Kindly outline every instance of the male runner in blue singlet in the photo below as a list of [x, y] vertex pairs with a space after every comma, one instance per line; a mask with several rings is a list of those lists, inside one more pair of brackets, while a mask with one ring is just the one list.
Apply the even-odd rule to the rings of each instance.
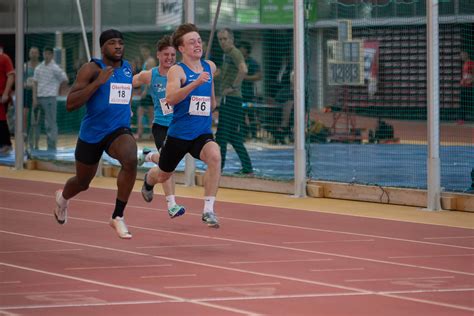
[[132, 69], [129, 63], [123, 59], [124, 49], [123, 35], [119, 31], [111, 29], [101, 33], [100, 40], [102, 59], [94, 59], [82, 66], [68, 95], [66, 104], [68, 112], [75, 110], [86, 104], [87, 110], [82, 122], [75, 152], [76, 174], [67, 181], [63, 189], [56, 192], [56, 206], [54, 210], [54, 215], [58, 223], [63, 224], [67, 222], [67, 211], [69, 200], [81, 192], [87, 190], [96, 173], [100, 159], [104, 151], [120, 162], [121, 166], [117, 181], [117, 195], [115, 208], [110, 221], [110, 225], [116, 232], [120, 238], [128, 239], [132, 237], [124, 221], [124, 210], [134, 185], [137, 171], [136, 142], [130, 130], [132, 83]]
[[202, 42], [196, 26], [192, 24], [181, 24], [172, 35], [173, 46], [183, 55], [183, 61], [171, 67], [168, 73], [168, 80], [166, 92], [166, 102], [174, 108], [173, 118], [168, 130], [168, 135], [164, 145], [161, 150], [158, 166], [149, 170], [145, 176], [142, 193], [145, 199], [153, 194], [153, 186], [158, 183], [163, 183], [171, 177], [176, 167], [186, 153], [190, 153], [194, 158], [204, 161], [208, 166], [204, 176], [204, 208], [201, 220], [210, 227], [219, 228], [219, 223], [214, 211], [214, 203], [220, 177], [220, 168], [221, 160], [219, 147], [215, 141], [211, 130], [212, 118], [212, 109], [216, 106], [213, 79], [216, 67], [212, 61], [202, 60]]
[[[167, 35], [158, 41], [157, 46], [157, 58], [159, 62], [158, 66], [151, 69], [142, 71], [133, 77], [133, 87], [139, 87], [145, 85], [149, 86], [149, 91], [153, 100], [154, 108], [154, 117], [152, 129], [153, 136], [157, 150], [159, 151], [163, 145], [167, 134], [168, 129], [173, 117], [173, 107], [168, 105], [165, 98], [167, 82], [167, 74], [169, 70], [176, 62], [176, 51], [171, 42], [171, 36]], [[185, 208], [175, 203], [175, 182], [173, 176], [162, 184], [163, 189], [167, 203], [168, 213], [172, 219], [185, 213]], [[138, 165], [142, 165], [145, 161], [157, 163], [158, 165], [160, 154], [156, 152], [152, 152], [149, 148], [145, 147], [139, 157]], [[147, 202], [151, 202], [153, 198], [153, 194], [149, 194], [143, 197]]]

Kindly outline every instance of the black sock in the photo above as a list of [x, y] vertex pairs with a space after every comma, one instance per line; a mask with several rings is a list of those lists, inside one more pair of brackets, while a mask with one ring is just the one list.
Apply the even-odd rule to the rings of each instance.
[[119, 201], [121, 200], [116, 199], [115, 209], [113, 214], [112, 217], [114, 220], [117, 216], [122, 217], [123, 217], [124, 210], [127, 203], [128, 202]]
[[153, 185], [149, 185], [146, 181], [146, 177], [144, 181], [144, 185], [146, 189], [146, 190], [150, 191], [153, 190], [154, 186]]

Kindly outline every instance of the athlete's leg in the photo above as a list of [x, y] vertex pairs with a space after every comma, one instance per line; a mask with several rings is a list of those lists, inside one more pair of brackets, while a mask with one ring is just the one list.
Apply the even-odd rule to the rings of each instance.
[[136, 142], [131, 134], [125, 133], [127, 134], [122, 134], [113, 140], [107, 151], [110, 156], [116, 159], [120, 162], [121, 166], [117, 179], [117, 186], [118, 188], [117, 197], [120, 201], [127, 202], [133, 188], [136, 179], [137, 169], [137, 158], [136, 154], [137, 150]]
[[219, 184], [221, 173], [221, 162], [220, 149], [216, 142], [212, 141], [208, 141], [204, 146], [201, 151], [200, 155], [200, 159], [207, 164], [207, 169], [204, 175], [204, 191], [205, 196], [216, 196]]

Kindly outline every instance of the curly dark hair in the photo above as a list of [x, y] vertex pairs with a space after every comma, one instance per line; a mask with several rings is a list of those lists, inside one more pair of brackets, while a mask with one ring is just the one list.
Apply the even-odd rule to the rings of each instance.
[[172, 36], [172, 43], [174, 47], [178, 50], [180, 45], [182, 45], [182, 37], [186, 34], [192, 32], [198, 32], [198, 29], [194, 24], [190, 23], [184, 23], [186, 24], [181, 24], [175, 31]]

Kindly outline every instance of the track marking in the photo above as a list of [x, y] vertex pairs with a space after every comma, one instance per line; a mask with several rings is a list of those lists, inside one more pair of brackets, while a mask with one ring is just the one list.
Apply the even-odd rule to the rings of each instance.
[[23, 282], [20, 281], [4, 281], [0, 282], [0, 284], [18, 284]]
[[[438, 243], [429, 242], [417, 240], [411, 240], [407, 239], [383, 236], [340, 231], [321, 229], [299, 226], [290, 225], [267, 222], [233, 218], [220, 216], [221, 219], [257, 224], [296, 229], [303, 230], [315, 231], [349, 235], [382, 239], [407, 242], [448, 247], [474, 250], [474, 247], [469, 247]], [[80, 199], [74, 198], [74, 201], [103, 205], [114, 206], [115, 204], [107, 202], [103, 202], [91, 200]], [[154, 212], [160, 211], [163, 212], [167, 212], [167, 210], [140, 206], [128, 205], [126, 206], [144, 210]], [[50, 216], [50, 213], [32, 212], [32, 211], [0, 207], [2, 209], [13, 211], [28, 212]], [[53, 196], [28, 192], [21, 192], [22, 195], [26, 194], [54, 199]], [[0, 192], [5, 192], [18, 195], [19, 193], [15, 191], [4, 190], [0, 189]], [[401, 221], [390, 219], [379, 219], [384, 222], [385, 220], [405, 223], [407, 221]], [[433, 224], [419, 223], [413, 223], [419, 225], [445, 226]], [[187, 212], [188, 215], [201, 217], [201, 214], [194, 214], [190, 212]], [[345, 216], [349, 216], [359, 218], [358, 216], [350, 215], [342, 215]], [[69, 218], [82, 220], [81, 218], [69, 217]], [[468, 229], [466, 228], [458, 228], [461, 229]], [[411, 221], [406, 223], [412, 223]]]
[[429, 240], [435, 240], [452, 239], [467, 239], [474, 238], [474, 236], [448, 236], [444, 237], [426, 237], [422, 239]]
[[373, 242], [376, 240], [372, 239], [360, 239], [356, 240], [339, 240], [321, 241], [301, 241], [287, 242], [283, 242], [283, 244], [304, 244], [323, 243], [337, 243], [356, 242]]
[[207, 288], [226, 287], [230, 287], [251, 286], [256, 286], [275, 285], [279, 285], [282, 283], [278, 282], [268, 282], [264, 283], [247, 283], [227, 284], [219, 284], [199, 285], [179, 286], [167, 286], [163, 288], [172, 289], [183, 289], [202, 288]]
[[[130, 254], [141, 256], [163, 259], [178, 262], [218, 269], [239, 272], [256, 275], [286, 280], [299, 282], [303, 283], [320, 285], [335, 288], [358, 292], [355, 294], [373, 294], [395, 298], [403, 300], [405, 299], [412, 300], [401, 296], [397, 296], [390, 294], [379, 293], [362, 289], [316, 281], [280, 275], [271, 274], [241, 269], [227, 267], [209, 264], [193, 261], [179, 259], [168, 257], [151, 255], [146, 253], [142, 253], [131, 251], [118, 249], [95, 245], [54, 239], [45, 237], [29, 235], [13, 232], [8, 232], [0, 230], [0, 233], [3, 233], [36, 239], [47, 240], [55, 242], [77, 245], [115, 252]], [[422, 303], [439, 306], [448, 306], [448, 305], [440, 303], [436, 301], [423, 300]], [[450, 305], [448, 307], [464, 310], [473, 310], [470, 308], [459, 305]], [[434, 268], [425, 267], [425, 269], [432, 270]]]
[[[140, 226], [128, 225], [130, 227], [149, 231], [162, 232], [169, 234], [173, 234], [217, 240], [264, 247], [294, 251], [315, 254], [338, 257], [338, 258], [358, 260], [376, 263], [380, 263], [399, 266], [422, 269], [434, 271], [438, 271], [465, 275], [474, 276], [474, 273], [454, 270], [444, 269], [412, 264], [396, 262], [345, 255], [334, 253], [325, 252], [275, 245], [253, 242], [233, 239], [225, 238], [213, 237], [205, 235], [192, 234], [153, 228], [149, 228]], [[51, 216], [50, 214], [40, 213], [31, 211], [14, 209], [0, 207], [0, 209], [4, 209], [10, 211], [20, 212], [45, 216]], [[80, 218], [74, 218], [74, 219], [86, 222], [99, 223], [103, 225], [108, 223], [102, 221]], [[0, 233], [15, 234], [27, 237], [36, 238], [46, 238], [0, 230]], [[70, 242], [73, 244], [83, 246], [81, 245], [92, 246], [88, 244], [76, 243]], [[47, 238], [45, 239], [62, 242], [58, 240]], [[171, 260], [176, 260], [173, 258], [169, 258]], [[166, 258], [168, 257], [158, 257], [161, 258]], [[96, 245], [91, 247], [97, 247]]]
[[175, 275], [157, 275], [143, 276], [139, 277], [145, 279], [152, 278], [166, 278], [183, 277], [195, 277], [198, 275], [196, 274], [177, 274]]
[[201, 244], [199, 245], [179, 245], [159, 246], [138, 246], [135, 248], [140, 249], [152, 249], [171, 248], [184, 248], [203, 247], [214, 247], [231, 246], [231, 244]]
[[[255, 296], [221, 297], [216, 298], [212, 297], [206, 298], [200, 298], [194, 299], [194, 301], [201, 302], [223, 302], [227, 301], [258, 300], [267, 299], [271, 300], [280, 299], [306, 298], [329, 297], [358, 296], [384, 294], [413, 294], [422, 293], [445, 292], [457, 292], [474, 291], [474, 288], [468, 288], [464, 289], [423, 290], [403, 291], [389, 291], [369, 293], [368, 294], [362, 293], [346, 292], [348, 293], [315, 293], [287, 295]], [[7, 310], [30, 309], [41, 309], [75, 307], [86, 307], [109, 306], [134, 305], [149, 304], [178, 303], [174, 301], [154, 300], [144, 300], [142, 301], [127, 301], [102, 303], [84, 304], [70, 304], [40, 305], [8, 306], [1, 308]]]
[[[169, 299], [173, 301], [180, 302], [185, 302], [204, 306], [232, 312], [245, 315], [256, 315], [255, 313], [239, 309], [203, 302], [197, 302], [180, 297], [163, 293], [146, 290], [138, 288], [119, 285], [98, 281], [56, 273], [46, 271], [17, 265], [0, 262], [0, 264], [12, 268], [14, 268], [48, 275], [72, 280], [80, 282], [87, 283], [107, 287], [149, 295], [153, 296], [157, 296]], [[6, 309], [2, 307], [1, 309]]]
[[86, 270], [105, 269], [119, 269], [138, 268], [161, 267], [172, 266], [171, 264], [157, 264], [155, 265], [140, 265], [120, 266], [106, 266], [86, 267], [78, 267], [66, 268], [63, 270]]
[[448, 279], [452, 279], [455, 277], [451, 276], [435, 276], [431, 277], [412, 277], [392, 278], [382, 278], [376, 279], [378, 278], [372, 279], [349, 279], [343, 281], [347, 282], [369, 282], [390, 281], [402, 281], [421, 280]]
[[83, 251], [83, 249], [56, 249], [54, 250], [36, 250], [12, 251], [0, 251], [0, 254], [9, 254], [26, 253], [35, 253], [54, 252], [58, 252], [77, 251]]
[[20, 292], [12, 293], [0, 294], [0, 296], [15, 296], [32, 295], [36, 295], [55, 294], [74, 293], [82, 293], [99, 292], [99, 290], [94, 290], [90, 289], [92, 290], [72, 290], [52, 291], [32, 292]]
[[392, 256], [387, 258], [391, 259], [395, 259], [412, 258], [433, 258], [452, 257], [467, 257], [474, 256], [474, 254], [460, 254], [458, 255], [428, 255], [410, 256]]
[[310, 262], [327, 261], [331, 261], [334, 259], [330, 259], [328, 258], [326, 259], [310, 259], [290, 260], [276, 260], [256, 261], [240, 261], [228, 262], [231, 264], [258, 264], [277, 263], [283, 263], [302, 262]]
[[327, 269], [310, 269], [310, 271], [315, 272], [330, 272], [347, 271], [358, 271], [365, 270], [365, 268], [361, 267], [363, 268], [345, 268]]

